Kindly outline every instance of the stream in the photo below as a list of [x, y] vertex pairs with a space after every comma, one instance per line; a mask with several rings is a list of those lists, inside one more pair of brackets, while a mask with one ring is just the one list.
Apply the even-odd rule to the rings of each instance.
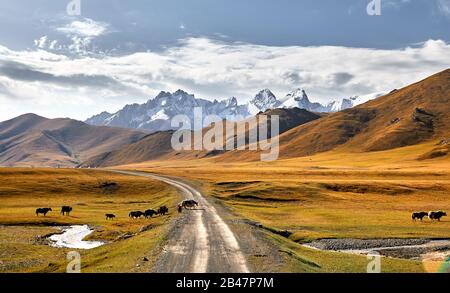
[[60, 227], [63, 233], [53, 235], [49, 237], [50, 242], [51, 240], [50, 246], [60, 248], [85, 249], [87, 250], [99, 247], [106, 243], [99, 241], [83, 241], [83, 239], [94, 232], [88, 225], [74, 225], [76, 226], [64, 227]]

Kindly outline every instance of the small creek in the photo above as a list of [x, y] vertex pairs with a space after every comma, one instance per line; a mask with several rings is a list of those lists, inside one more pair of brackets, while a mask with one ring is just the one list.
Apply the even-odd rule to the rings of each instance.
[[450, 240], [411, 239], [382, 239], [366, 240], [344, 239], [325, 239], [306, 244], [302, 246], [318, 250], [331, 251], [362, 255], [367, 255], [371, 253], [376, 252], [384, 256], [408, 259], [413, 259], [425, 261], [447, 261], [450, 256]]
[[85, 249], [85, 250], [96, 248], [105, 244], [104, 242], [98, 241], [83, 241], [83, 239], [94, 232], [88, 225], [74, 225], [76, 226], [64, 227], [60, 227], [63, 233], [53, 235], [49, 237], [50, 242], [51, 240], [50, 246], [60, 248]]

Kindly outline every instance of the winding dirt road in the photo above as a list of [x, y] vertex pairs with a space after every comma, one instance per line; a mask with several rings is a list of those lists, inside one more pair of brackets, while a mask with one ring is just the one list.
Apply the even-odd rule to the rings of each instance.
[[169, 234], [169, 239], [163, 250], [162, 254], [157, 262], [155, 272], [164, 273], [249, 273], [246, 259], [234, 234], [229, 227], [221, 217], [214, 206], [204, 198], [200, 192], [193, 187], [179, 180], [143, 172], [131, 171], [114, 171], [123, 174], [145, 177], [158, 180], [173, 186], [182, 192], [186, 199], [193, 199], [199, 202], [199, 209], [185, 212], [182, 218], [176, 223], [174, 228]]

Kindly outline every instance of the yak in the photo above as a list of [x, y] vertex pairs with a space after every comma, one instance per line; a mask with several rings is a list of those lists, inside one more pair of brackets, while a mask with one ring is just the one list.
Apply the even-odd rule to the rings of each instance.
[[168, 206], [162, 206], [158, 209], [157, 213], [160, 215], [165, 216], [169, 211], [170, 210], [166, 207]]
[[156, 215], [158, 214], [158, 212], [152, 209], [148, 209], [150, 210], [146, 210], [144, 213], [145, 218], [151, 218]]
[[423, 221], [423, 218], [428, 216], [428, 213], [426, 212], [415, 212], [413, 213], [412, 214], [412, 220], [415, 221], [418, 219], [421, 221]]
[[63, 206], [61, 209], [61, 214], [64, 216], [65, 215], [69, 216], [70, 214], [73, 210], [73, 208], [69, 206]]
[[182, 202], [178, 205], [178, 211], [181, 212], [182, 212], [183, 208], [186, 209], [193, 209], [199, 205], [197, 201], [193, 200], [186, 200]]
[[138, 219], [145, 215], [143, 212], [139, 211], [134, 211], [129, 213], [129, 217], [134, 219]]
[[447, 213], [443, 211], [437, 211], [433, 212], [434, 211], [430, 212], [429, 212], [428, 216], [432, 221], [436, 220], [440, 221], [443, 216], [447, 216]]
[[107, 214], [105, 215], [106, 219], [107, 220], [113, 220], [117, 217], [113, 214]]
[[46, 216], [48, 212], [52, 211], [52, 208], [39, 208], [37, 209], [36, 210], [36, 216], [40, 216], [38, 215], [43, 214], [45, 216]]

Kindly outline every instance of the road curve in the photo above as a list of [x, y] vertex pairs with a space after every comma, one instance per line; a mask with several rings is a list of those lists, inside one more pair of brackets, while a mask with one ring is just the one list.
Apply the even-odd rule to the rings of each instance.
[[176, 179], [143, 172], [133, 171], [114, 171], [122, 174], [145, 177], [158, 180], [173, 186], [182, 192], [186, 199], [193, 199], [199, 202], [199, 210], [185, 211], [182, 219], [175, 225], [173, 230], [169, 234], [169, 238], [156, 265], [155, 272], [162, 273], [249, 273], [247, 263], [235, 236], [229, 227], [219, 215], [214, 206], [204, 198], [200, 192], [193, 187], [181, 181]]

